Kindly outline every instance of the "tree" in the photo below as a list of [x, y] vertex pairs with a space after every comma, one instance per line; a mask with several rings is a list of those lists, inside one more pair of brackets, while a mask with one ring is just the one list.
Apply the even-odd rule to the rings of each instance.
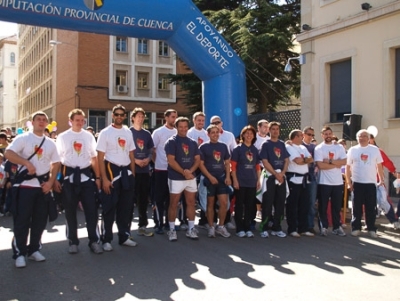
[[[288, 101], [291, 95], [299, 96], [300, 88], [299, 68], [297, 63], [293, 62], [293, 73], [284, 73], [284, 67], [289, 57], [298, 55], [292, 51], [294, 44], [294, 37], [300, 30], [300, 0], [287, 0], [285, 4], [278, 5], [276, 0], [244, 1], [210, 1], [204, 0], [195, 2], [199, 7], [209, 8], [214, 6], [223, 9], [215, 10], [207, 10], [203, 12], [222, 35], [243, 60], [246, 67], [247, 95], [248, 102], [253, 103], [255, 109], [253, 113], [263, 113], [269, 111], [274, 111], [276, 106], [281, 102]], [[182, 77], [177, 76], [173, 81], [180, 84], [188, 93], [186, 94], [188, 105], [194, 105], [195, 109], [201, 108], [201, 83], [191, 82], [197, 78], [186, 75]]]

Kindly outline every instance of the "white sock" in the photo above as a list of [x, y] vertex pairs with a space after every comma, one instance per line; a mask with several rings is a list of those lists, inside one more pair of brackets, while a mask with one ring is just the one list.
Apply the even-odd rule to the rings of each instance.
[[175, 230], [175, 222], [169, 222], [170, 230]]
[[194, 225], [195, 221], [194, 220], [192, 221], [188, 221], [188, 226], [190, 230], [194, 228]]

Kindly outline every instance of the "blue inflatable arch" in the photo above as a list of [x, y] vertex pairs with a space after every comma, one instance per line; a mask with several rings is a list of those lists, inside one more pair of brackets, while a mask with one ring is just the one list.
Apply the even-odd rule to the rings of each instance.
[[0, 20], [32, 25], [78, 31], [161, 40], [165, 40], [203, 82], [203, 107], [207, 116], [220, 115], [224, 123], [224, 127], [233, 131], [236, 136], [247, 123], [247, 109], [245, 75], [245, 69], [242, 61], [224, 39], [190, 0], [55, 0], [51, 1], [29, 0], [0, 0]]

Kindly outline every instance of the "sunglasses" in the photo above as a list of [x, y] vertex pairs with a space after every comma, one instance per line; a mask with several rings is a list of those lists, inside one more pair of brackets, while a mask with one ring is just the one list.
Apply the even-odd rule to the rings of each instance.
[[306, 133], [304, 134], [310, 137], [314, 137], [315, 135], [314, 134]]
[[213, 125], [217, 125], [221, 124], [221, 121], [217, 121], [210, 123]]
[[124, 117], [125, 115], [125, 113], [120, 113], [122, 114], [117, 113], [113, 113], [114, 116], [117, 117]]

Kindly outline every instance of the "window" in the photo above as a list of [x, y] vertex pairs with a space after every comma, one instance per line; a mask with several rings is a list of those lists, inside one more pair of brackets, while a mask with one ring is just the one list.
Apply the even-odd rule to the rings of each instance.
[[128, 72], [124, 70], [117, 70], [116, 73], [116, 86], [123, 85], [127, 85], [127, 74]]
[[138, 39], [138, 53], [141, 54], [148, 54], [148, 40], [146, 39]]
[[127, 38], [125, 37], [116, 37], [116, 51], [119, 52], [127, 52]]
[[148, 73], [138, 73], [138, 77], [137, 86], [138, 89], [148, 89]]
[[395, 115], [396, 113], [395, 117], [399, 118], [400, 116], [400, 48], [397, 48], [395, 51]]
[[169, 80], [166, 74], [159, 74], [158, 79], [158, 89], [161, 90], [169, 90]]
[[168, 43], [167, 43], [163, 41], [159, 41], [159, 55], [162, 56], [169, 56], [169, 48]]
[[10, 61], [11, 65], [14, 65], [15, 63], [15, 53], [13, 52], [11, 52], [10, 57]]
[[352, 83], [351, 78], [352, 74], [351, 65], [351, 59], [347, 59], [347, 60], [335, 63], [330, 64], [330, 122], [339, 122], [343, 121], [343, 114], [351, 114], [351, 87]]
[[99, 132], [106, 127], [106, 112], [104, 111], [89, 110], [89, 117], [88, 119], [89, 123], [88, 125], [94, 128], [94, 132], [98, 133]]

